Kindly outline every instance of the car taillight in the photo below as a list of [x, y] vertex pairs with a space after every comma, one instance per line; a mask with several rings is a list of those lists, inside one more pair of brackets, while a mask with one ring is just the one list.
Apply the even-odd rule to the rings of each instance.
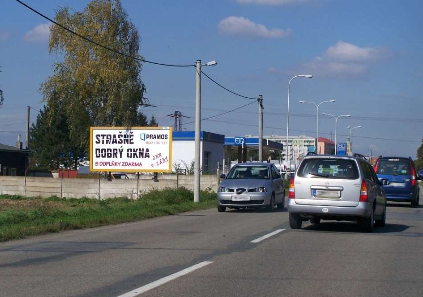
[[368, 198], [367, 184], [365, 180], [363, 178], [360, 191], [360, 197], [359, 201], [362, 202], [367, 202]]
[[294, 199], [295, 197], [295, 191], [294, 182], [294, 178], [292, 178], [290, 179], [289, 190], [289, 197], [290, 199]]
[[411, 182], [412, 186], [415, 186], [416, 184], [416, 173], [414, 168], [411, 162], [410, 161], [411, 175]]

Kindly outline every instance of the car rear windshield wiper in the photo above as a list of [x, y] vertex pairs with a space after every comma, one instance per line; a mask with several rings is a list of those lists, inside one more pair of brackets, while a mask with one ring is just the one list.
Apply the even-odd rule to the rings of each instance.
[[311, 175], [315, 176], [328, 178], [330, 176], [328, 174], [314, 173], [309, 173], [309, 175]]

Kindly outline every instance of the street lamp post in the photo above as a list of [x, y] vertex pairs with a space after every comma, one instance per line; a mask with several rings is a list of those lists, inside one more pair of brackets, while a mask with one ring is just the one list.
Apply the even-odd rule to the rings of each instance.
[[355, 129], [363, 127], [360, 124], [359, 126], [351, 127], [352, 126], [347, 126], [347, 129], [349, 129], [349, 139], [348, 137], [349, 141], [350, 145], [349, 144], [350, 149], [350, 153], [352, 153], [352, 140], [351, 142], [352, 134], [352, 130]]
[[346, 117], [351, 117], [351, 115], [341, 115], [335, 116], [331, 114], [323, 113], [321, 114], [324, 115], [325, 115], [333, 117], [335, 120], [335, 155], [337, 155], [337, 122], [339, 118]]
[[[290, 173], [291, 168], [291, 164], [289, 154], [289, 143], [288, 145], [289, 137], [289, 120], [290, 102], [290, 86], [291, 82], [293, 79], [298, 77], [303, 78], [313, 78], [313, 75], [295, 75], [289, 80], [288, 87], [287, 109], [287, 128], [286, 147], [286, 157], [289, 165], [288, 169]], [[287, 171], [287, 176], [289, 175]]]
[[203, 65], [201, 64], [201, 60], [196, 60], [196, 102], [195, 125], [195, 148], [194, 181], [194, 202], [200, 202], [200, 173], [201, 169], [200, 162], [200, 156], [201, 152], [200, 148], [201, 126], [201, 66], [213, 66], [217, 65], [217, 61], [211, 61]]
[[352, 130], [358, 128], [362, 128], [362, 126], [360, 125], [358, 126], [353, 127], [347, 126], [347, 129], [349, 129], [349, 139], [351, 143], [352, 131]]
[[329, 100], [323, 101], [317, 104], [315, 102], [307, 101], [299, 101], [300, 104], [304, 104], [306, 103], [313, 104], [316, 106], [317, 112], [317, 120], [316, 137], [316, 142], [315, 146], [317, 155], [318, 153], [318, 146], [319, 128], [319, 106], [324, 103], [333, 103], [336, 101], [332, 99], [333, 100]]

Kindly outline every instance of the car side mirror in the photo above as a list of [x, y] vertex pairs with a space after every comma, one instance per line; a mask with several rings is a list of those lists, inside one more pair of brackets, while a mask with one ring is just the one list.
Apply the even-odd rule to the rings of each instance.
[[220, 177], [220, 179], [225, 179], [226, 177], [226, 175], [225, 174], [221, 174]]

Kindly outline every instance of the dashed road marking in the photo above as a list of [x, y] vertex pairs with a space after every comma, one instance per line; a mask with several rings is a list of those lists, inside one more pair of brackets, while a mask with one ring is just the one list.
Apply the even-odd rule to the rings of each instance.
[[268, 234], [256, 239], [250, 242], [253, 243], [257, 243], [262, 241], [270, 237], [286, 230], [287, 229], [279, 229], [277, 230], [272, 232]]
[[158, 280], [146, 285], [119, 296], [117, 297], [134, 297], [146, 292], [159, 286], [176, 279], [187, 274], [196, 270], [212, 263], [214, 262], [210, 261], [205, 261], [200, 263], [199, 263], [190, 267], [173, 274]]

